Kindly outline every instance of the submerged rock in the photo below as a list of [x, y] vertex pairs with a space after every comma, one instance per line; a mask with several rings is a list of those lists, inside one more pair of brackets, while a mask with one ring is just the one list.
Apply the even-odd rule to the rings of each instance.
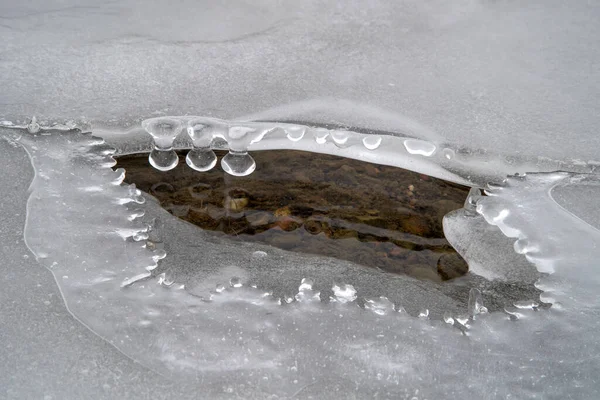
[[381, 166], [334, 156], [293, 151], [256, 152], [257, 169], [251, 176], [233, 177], [218, 169], [200, 173], [189, 168], [182, 162], [171, 171], [161, 172], [149, 166], [145, 155], [119, 156], [118, 166], [126, 169], [126, 181], [155, 196], [169, 212], [206, 230], [238, 240], [261, 242], [292, 251], [336, 257], [391, 272], [408, 274], [417, 278], [437, 281], [451, 279], [464, 275], [468, 269], [466, 263], [454, 250], [444, 238], [441, 219], [448, 212], [461, 207], [468, 193], [467, 188], [409, 171], [387, 166]]

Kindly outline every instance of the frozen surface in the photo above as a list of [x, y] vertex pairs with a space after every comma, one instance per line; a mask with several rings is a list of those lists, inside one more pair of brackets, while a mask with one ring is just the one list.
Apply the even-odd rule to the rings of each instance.
[[[564, 173], [536, 174], [510, 179], [501, 186], [488, 189], [488, 198], [468, 198], [466, 210], [449, 215], [445, 225], [481, 224], [480, 216], [517, 241], [514, 247], [546, 275], [535, 284], [543, 292], [540, 299], [533, 288], [520, 291], [518, 300], [505, 295], [504, 311], [495, 304], [502, 300], [497, 288], [508, 289], [507, 282], [532, 280], [521, 274], [515, 279], [504, 264], [514, 261], [514, 256], [482, 262], [483, 248], [508, 252], [506, 238], [492, 235], [476, 252], [468, 246], [473, 239], [447, 229], [449, 240], [466, 256], [499, 273], [485, 287], [474, 278], [456, 286], [437, 285], [373, 271], [342, 261], [296, 255], [266, 247], [218, 240], [166, 213], [132, 187], [120, 185], [123, 171], [111, 171], [113, 151], [99, 139], [71, 131], [30, 134], [24, 130], [4, 129], [3, 136], [28, 151], [35, 173], [27, 206], [25, 242], [39, 262], [52, 272], [69, 311], [91, 330], [127, 356], [164, 377], [184, 385], [201, 387], [206, 397], [231, 397], [328, 398], [378, 396], [386, 398], [437, 398], [441, 396], [478, 398], [523, 397], [597, 397], [599, 389], [594, 382], [600, 369], [594, 332], [598, 329], [598, 275], [594, 268], [600, 232], [563, 208], [569, 204], [569, 187], [595, 192], [600, 188], [596, 176]], [[560, 207], [551, 196], [553, 189], [562, 194]], [[552, 304], [552, 308], [542, 307], [541, 301]]]
[[[149, 162], [156, 168], [166, 170], [174, 168], [176, 160], [174, 149], [194, 149], [187, 155], [187, 165], [199, 171], [204, 171], [215, 167], [216, 159], [213, 154], [204, 161], [206, 165], [194, 165], [190, 158], [206, 157], [214, 149], [227, 149], [237, 154], [244, 167], [237, 171], [222, 163], [220, 167], [231, 174], [242, 176], [252, 173], [255, 161], [245, 153], [266, 150], [290, 149], [330, 154], [408, 169], [465, 185], [484, 187], [487, 182], [501, 181], [509, 174], [532, 172], [547, 172], [561, 170], [583, 173], [595, 172], [598, 164], [576, 161], [561, 161], [535, 156], [509, 156], [485, 150], [473, 151], [448, 142], [443, 138], [408, 118], [398, 117], [396, 121], [397, 131], [379, 131], [333, 124], [317, 124], [305, 121], [290, 123], [258, 120], [225, 120], [216, 118], [193, 116], [162, 116], [143, 120], [140, 125], [125, 131], [103, 128], [94, 129], [95, 134], [100, 135], [117, 148], [118, 154], [150, 152]], [[170, 127], [166, 131], [152, 132], [165, 124]], [[30, 123], [12, 127], [31, 128]], [[63, 130], [69, 126], [60, 126]]]
[[490, 280], [501, 280], [507, 282], [533, 284], [540, 276], [535, 267], [528, 262], [525, 257], [511, 250], [512, 240], [503, 235], [498, 227], [488, 224], [483, 216], [475, 212], [476, 203], [481, 199], [481, 194], [479, 189], [473, 187], [463, 209], [454, 211], [445, 216], [443, 223], [445, 236], [450, 240], [452, 245], [463, 257], [469, 261], [469, 271]]
[[125, 357], [107, 342], [101, 339], [73, 318], [66, 308], [57, 285], [50, 271], [41, 267], [24, 243], [23, 232], [26, 217], [27, 189], [33, 177], [30, 160], [25, 151], [0, 138], [0, 153], [4, 164], [11, 167], [3, 169], [2, 183], [8, 190], [0, 192], [0, 256], [0, 282], [2, 286], [0, 293], [0, 326], [2, 370], [0, 374], [0, 397], [7, 399], [40, 398], [65, 399], [98, 398], [121, 398], [146, 399], [150, 396], [159, 399], [170, 399], [176, 391], [184, 398], [197, 398], [196, 393], [149, 371], [144, 367]]
[[283, 2], [275, 0], [218, 2], [185, 0], [180, 2], [127, 0], [118, 2], [39, 0], [20, 2], [0, 1], [0, 117], [13, 122], [36, 115], [52, 120], [81, 120], [116, 129], [128, 128], [153, 115], [200, 115], [231, 119], [255, 118], [330, 123], [395, 132], [405, 116], [422, 123], [451, 143], [504, 156], [542, 156], [557, 160], [599, 161], [596, 149], [600, 147], [596, 107], [600, 100], [598, 47], [600, 2], [478, 0], [434, 1], [371, 1], [368, 6], [359, 0]]
[[[507, 398], [599, 398], [600, 343], [594, 338], [599, 327], [598, 268], [600, 233], [597, 124], [600, 3], [548, 1], [378, 1], [230, 2], [227, 6], [202, 2], [0, 1], [0, 159], [3, 163], [1, 212], [2, 290], [0, 296], [2, 351], [1, 395], [10, 398], [173, 398], [267, 398]], [[481, 188], [515, 173], [529, 173], [487, 188], [488, 197], [471, 196], [464, 208], [448, 215], [443, 224], [448, 239], [467, 260], [473, 273], [452, 285], [437, 285], [371, 271], [337, 260], [300, 256], [265, 247], [219, 241], [169, 215], [134, 188], [122, 186], [122, 171], [113, 172], [112, 145], [118, 153], [149, 152], [156, 167], [169, 168], [171, 147], [194, 149], [189, 165], [197, 169], [216, 167], [238, 175], [252, 172], [252, 151], [287, 148], [335, 154], [409, 169]], [[213, 166], [209, 153], [216, 147], [233, 153], [225, 165]], [[185, 134], [185, 126], [199, 118], [212, 134]], [[32, 179], [21, 147], [27, 151], [35, 174], [28, 199], [24, 189]], [[152, 117], [159, 117], [160, 136], [146, 134]], [[107, 141], [80, 134], [72, 128], [92, 131]]]

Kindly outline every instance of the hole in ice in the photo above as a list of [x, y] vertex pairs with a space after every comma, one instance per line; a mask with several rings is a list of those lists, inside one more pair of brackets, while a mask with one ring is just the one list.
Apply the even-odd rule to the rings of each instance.
[[[431, 385], [427, 382], [452, 382], [452, 387], [468, 388], [454, 397], [479, 398], [498, 388], [524, 386], [515, 397], [531, 397], [530, 387], [543, 387], [546, 382], [566, 382], [562, 397], [596, 381], [597, 348], [593, 333], [597, 331], [594, 282], [584, 292], [586, 303], [563, 304], [556, 312], [543, 310], [531, 290], [516, 291], [500, 281], [491, 287], [505, 298], [520, 297], [503, 313], [495, 312], [499, 307], [487, 301], [486, 290], [468, 290], [467, 314], [457, 313], [450, 296], [439, 296], [435, 288], [452, 288], [458, 285], [437, 285], [389, 275], [384, 279], [360, 279], [368, 276], [381, 277], [379, 272], [343, 265], [337, 272], [330, 296], [319, 283], [324, 279], [294, 279], [294, 297], [287, 295], [280, 301], [260, 287], [262, 277], [250, 282], [243, 261], [261, 271], [267, 266], [274, 273], [283, 264], [291, 276], [301, 266], [319, 273], [331, 261], [320, 258], [317, 266], [272, 258], [269, 251], [239, 254], [238, 249], [255, 247], [206, 237], [204, 233], [171, 217], [162, 222], [179, 228], [162, 231], [173, 235], [172, 245], [179, 245], [179, 238], [208, 239], [203, 254], [191, 251], [192, 261], [181, 259], [166, 267], [174, 258], [143, 237], [161, 234], [160, 219], [151, 229], [130, 219], [144, 199], [133, 186], [121, 186], [123, 171], [111, 172], [103, 145], [78, 134], [59, 134], [52, 136], [21, 136], [39, 179], [34, 180], [28, 202], [25, 240], [39, 262], [51, 269], [70, 311], [91, 329], [133, 359], [165, 375], [199, 381], [208, 398], [221, 397], [208, 390], [224, 382], [241, 389], [256, 386], [259, 398], [270, 392], [281, 398], [293, 398], [305, 388], [314, 388], [315, 398], [339, 381], [353, 395], [361, 387], [360, 398], [379, 392], [383, 398], [405, 398], [404, 387], [433, 388], [428, 398], [443, 397], [450, 385]], [[405, 238], [408, 233], [387, 229], [394, 217], [419, 215], [419, 211], [432, 211], [424, 220], [435, 222], [434, 209], [442, 214], [440, 201], [450, 199], [456, 208], [463, 204], [466, 190], [401, 170], [313, 154], [285, 152], [256, 152], [257, 173], [246, 177], [234, 177], [222, 172], [198, 173], [182, 163], [183, 155], [177, 155], [179, 167], [162, 174], [147, 165], [146, 157], [123, 157], [120, 164], [128, 169], [127, 178], [163, 200], [173, 213], [187, 219], [194, 212], [207, 215], [226, 228], [248, 220], [249, 215], [275, 217], [275, 226], [266, 226], [262, 234], [304, 234], [301, 244], [313, 236], [328, 240], [329, 246], [351, 241], [356, 245], [388, 246], [397, 234]], [[347, 224], [337, 228], [356, 231], [356, 238], [330, 240], [332, 216]], [[312, 236], [305, 228], [307, 219], [318, 213], [330, 227]], [[569, 280], [557, 273], [566, 290], [544, 294], [568, 300]], [[373, 241], [358, 241], [358, 232], [370, 235], [373, 231], [389, 234], [382, 242], [378, 234]], [[594, 230], [565, 230], [577, 240], [597, 234]], [[546, 209], [541, 208], [543, 235], [553, 228], [554, 218], [544, 222]], [[480, 192], [474, 189], [466, 213], [471, 213]], [[280, 224], [299, 220], [299, 227], [288, 232]], [[574, 393], [577, 398], [597, 398], [590, 391]], [[269, 273], [262, 282], [287, 278]], [[264, 204], [272, 208], [255, 208], [264, 190]], [[239, 232], [245, 242], [260, 236]], [[548, 278], [537, 287], [556, 288]], [[79, 192], [72, 186], [104, 189]], [[300, 198], [313, 208], [297, 208]], [[137, 233], [141, 241], [122, 240]], [[157, 210], [147, 205], [148, 219]], [[444, 241], [428, 233], [424, 239]], [[435, 231], [434, 224], [417, 225]], [[201, 269], [193, 261], [203, 256]], [[375, 280], [396, 290], [374, 285]], [[587, 285], [589, 273], [578, 283]], [[195, 297], [209, 291], [211, 297]], [[383, 226], [366, 222], [381, 220]], [[557, 387], [546, 385], [554, 395]], [[138, 162], [139, 179], [134, 179]], [[411, 255], [427, 254], [424, 249]], [[512, 217], [520, 208], [512, 207]], [[436, 319], [436, 312], [447, 325]]]
[[[155, 196], [167, 211], [216, 235], [226, 235], [235, 240], [264, 243], [283, 249], [303, 253], [329, 256], [388, 271], [436, 281], [448, 280], [464, 275], [469, 267], [444, 238], [442, 227], [442, 217], [452, 210], [461, 208], [468, 193], [467, 188], [406, 170], [327, 155], [292, 151], [264, 151], [255, 153], [257, 168], [251, 176], [236, 177], [217, 169], [199, 174], [185, 165], [183, 153], [177, 168], [165, 173], [149, 167], [145, 155], [120, 156], [117, 165], [126, 169], [126, 181]], [[220, 158], [227, 158], [231, 153], [217, 152]]]

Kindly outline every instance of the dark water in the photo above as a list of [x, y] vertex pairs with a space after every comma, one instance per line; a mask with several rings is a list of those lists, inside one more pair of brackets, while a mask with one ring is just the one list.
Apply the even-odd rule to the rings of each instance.
[[119, 156], [117, 167], [126, 168], [126, 183], [135, 183], [139, 189], [155, 196], [166, 210], [177, 216], [217, 235], [227, 235], [230, 239], [264, 243], [290, 251], [335, 257], [391, 272], [439, 281], [455, 278], [467, 273], [467, 265], [443, 237], [442, 217], [450, 211], [462, 207], [468, 192], [468, 188], [402, 169], [377, 165], [340, 157], [295, 151], [267, 151], [253, 153], [257, 166], [256, 172], [246, 177], [233, 177], [223, 172], [218, 166], [208, 172], [197, 172], [188, 167], [183, 153], [176, 169], [162, 173], [149, 165], [146, 155]]

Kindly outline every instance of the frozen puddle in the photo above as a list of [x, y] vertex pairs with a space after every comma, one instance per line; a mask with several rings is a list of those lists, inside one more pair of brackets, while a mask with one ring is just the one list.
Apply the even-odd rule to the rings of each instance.
[[[113, 171], [113, 151], [103, 140], [75, 132], [31, 132], [4, 129], [2, 134], [27, 149], [35, 172], [27, 207], [26, 242], [41, 264], [52, 270], [69, 310], [77, 319], [129, 357], [159, 373], [187, 382], [195, 380], [203, 396], [278, 398], [508, 398], [597, 398], [600, 345], [594, 336], [599, 327], [597, 263], [600, 239], [595, 211], [577, 204], [577, 193], [597, 194], [600, 189], [597, 176], [568, 173], [544, 173], [510, 178], [501, 186], [489, 188], [487, 198], [470, 195], [465, 208], [449, 214], [443, 223], [446, 235], [488, 286], [462, 288], [468, 297], [455, 296], [449, 287], [369, 270], [335, 259], [306, 257], [260, 245], [219, 240], [167, 213], [133, 187], [122, 185], [124, 170]], [[228, 142], [233, 154], [222, 168], [241, 175], [253, 168], [247, 150], [258, 145], [312, 150], [321, 145], [354, 158], [370, 159], [378, 149], [391, 166], [393, 150], [405, 152], [399, 163], [459, 182], [470, 182], [457, 168], [452, 172], [440, 160], [454, 160], [455, 150], [416, 139], [326, 130], [307, 131], [269, 123], [212, 132]], [[524, 256], [544, 274], [536, 284], [543, 295], [516, 299], [505, 311], [495, 311], [484, 300], [496, 290], [508, 290], [519, 282], [531, 282], [539, 276], [529, 269]], [[152, 157], [157, 167], [166, 168], [173, 164], [170, 149], [176, 134], [158, 143]], [[213, 164], [206, 141], [195, 144], [197, 166]], [[160, 129], [170, 130], [182, 122], [175, 118]]]
[[[443, 234], [442, 219], [449, 212], [463, 207], [469, 188], [406, 170], [323, 154], [284, 150], [253, 152], [257, 167], [251, 175], [243, 177], [231, 176], [218, 167], [199, 173], [186, 164], [186, 151], [178, 152], [179, 164], [171, 171], [161, 171], [151, 167], [146, 153], [116, 157], [117, 167], [126, 169], [125, 182], [155, 197], [166, 210], [178, 217], [214, 234], [232, 240], [265, 244], [297, 253], [321, 255], [350, 261], [368, 267], [435, 281], [446, 280], [462, 276], [467, 272], [467, 264], [448, 243]], [[217, 151], [220, 160], [227, 155], [227, 151]]]

